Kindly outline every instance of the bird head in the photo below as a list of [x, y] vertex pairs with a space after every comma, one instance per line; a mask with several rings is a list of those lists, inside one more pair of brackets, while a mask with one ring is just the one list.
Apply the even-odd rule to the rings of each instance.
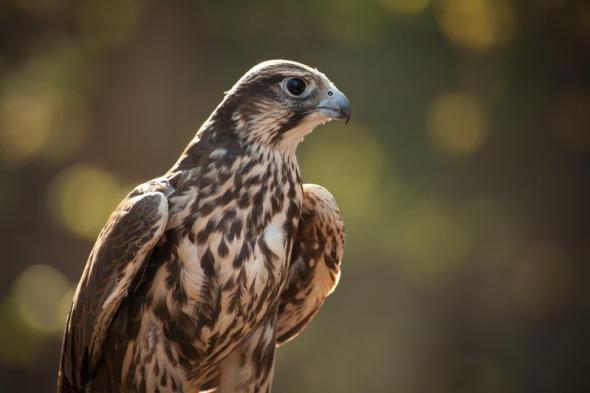
[[297, 62], [282, 60], [273, 60], [260, 63], [248, 71], [226, 94], [224, 99], [215, 112], [212, 119], [219, 118], [226, 119], [227, 125], [241, 137], [254, 142], [294, 152], [300, 141], [318, 125], [334, 119], [343, 119], [348, 122], [351, 112], [350, 102], [322, 72]]

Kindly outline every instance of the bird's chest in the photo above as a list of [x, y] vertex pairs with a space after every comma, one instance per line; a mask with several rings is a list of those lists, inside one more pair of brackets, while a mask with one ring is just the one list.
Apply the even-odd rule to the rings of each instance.
[[288, 228], [297, 225], [298, 217], [289, 217], [287, 211], [289, 203], [285, 197], [285, 208], [275, 211], [264, 208], [244, 211], [236, 215], [235, 219], [242, 223], [242, 229], [238, 231], [230, 229], [211, 233], [205, 241], [199, 242], [199, 232], [190, 234], [179, 245], [179, 255], [184, 266], [184, 273], [181, 278], [188, 300], [185, 309], [188, 315], [195, 316], [195, 328], [198, 333], [199, 342], [203, 347], [203, 351], [212, 362], [225, 356], [269, 314], [275, 312], [275, 308], [287, 278], [289, 259], [293, 235]]
[[[286, 195], [280, 195], [281, 201], [273, 204], [272, 200], [262, 202], [260, 206], [253, 206], [249, 209], [237, 209], [235, 216], [231, 207], [226, 212], [210, 218], [215, 224], [210, 221], [196, 222], [194, 226], [197, 230], [191, 231], [179, 244], [179, 254], [185, 273], [181, 279], [190, 302], [197, 309], [201, 308], [204, 302], [215, 302], [210, 304], [214, 314], [208, 330], [211, 334], [226, 329], [238, 321], [245, 325], [258, 322], [276, 302], [286, 278], [293, 234], [290, 228], [297, 226], [298, 216], [291, 217], [287, 214], [288, 206], [291, 202]], [[207, 231], [207, 228], [216, 228], [228, 215], [232, 217], [220, 230]]]
[[[289, 257], [295, 232], [298, 224], [302, 193], [297, 173], [275, 177], [257, 176], [258, 182], [252, 185], [253, 174], [236, 181], [230, 178], [230, 184], [218, 188], [216, 193], [205, 198], [196, 198], [192, 206], [187, 206], [194, 212], [188, 230], [182, 228], [174, 231], [171, 257], [162, 267], [155, 277], [153, 288], [166, 288], [153, 298], [160, 298], [177, 310], [169, 318], [182, 320], [183, 332], [191, 323], [190, 342], [199, 361], [205, 360], [210, 364], [225, 356], [267, 316], [274, 311], [288, 275]], [[170, 337], [182, 345], [187, 338], [184, 333], [178, 337]], [[185, 215], [184, 222], [189, 221], [191, 215]], [[176, 323], [170, 319], [166, 324]]]

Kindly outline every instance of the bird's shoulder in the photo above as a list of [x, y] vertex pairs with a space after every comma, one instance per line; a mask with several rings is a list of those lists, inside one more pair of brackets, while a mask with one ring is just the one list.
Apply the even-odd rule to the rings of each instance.
[[330, 269], [339, 272], [339, 266], [344, 248], [345, 236], [345, 228], [341, 213], [334, 197], [328, 190], [321, 186], [313, 184], [303, 184], [303, 204], [292, 257], [295, 261], [301, 256], [303, 261], [316, 260], [322, 256]]
[[125, 197], [115, 209], [97, 238], [86, 264], [76, 291], [68, 318], [63, 343], [59, 382], [60, 390], [67, 390], [67, 386], [76, 386], [79, 390], [85, 385], [84, 375], [88, 374], [92, 375], [96, 370], [104, 349], [104, 345], [113, 319], [139, 273], [143, 270], [146, 261], [163, 234], [168, 217], [168, 198], [173, 188], [167, 178], [156, 178], [138, 186]]
[[327, 189], [322, 186], [314, 184], [303, 184], [303, 198], [302, 215], [315, 216], [336, 226], [341, 228], [342, 232], [344, 232], [343, 220], [335, 198]]

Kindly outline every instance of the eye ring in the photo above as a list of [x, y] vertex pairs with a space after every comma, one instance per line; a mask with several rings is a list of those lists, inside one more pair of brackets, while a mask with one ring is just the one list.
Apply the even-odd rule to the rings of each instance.
[[283, 83], [283, 87], [286, 92], [292, 96], [296, 97], [300, 97], [304, 94], [307, 89], [307, 85], [306, 81], [300, 78], [294, 77], [286, 78]]

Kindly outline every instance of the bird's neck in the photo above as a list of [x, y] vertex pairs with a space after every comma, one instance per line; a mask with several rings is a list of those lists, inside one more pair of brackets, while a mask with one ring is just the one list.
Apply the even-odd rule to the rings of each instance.
[[186, 217], [208, 216], [211, 205], [229, 206], [233, 204], [251, 212], [247, 221], [260, 231], [265, 227], [272, 216], [287, 208], [283, 199], [287, 198], [293, 205], [290, 209], [290, 229], [296, 228], [296, 222], [294, 218], [299, 211], [302, 201], [302, 190], [300, 172], [295, 155], [266, 145], [250, 141], [246, 142], [233, 139], [231, 143], [218, 139], [212, 140], [205, 134], [198, 135], [189, 145], [181, 158], [168, 173], [169, 177], [176, 179], [175, 184], [176, 192], [171, 201], [172, 206], [169, 227], [186, 225]]
[[272, 130], [253, 129], [247, 124], [234, 123], [216, 118], [212, 115], [202, 126], [188, 145], [184, 152], [172, 168], [172, 172], [183, 169], [192, 169], [209, 165], [213, 163], [217, 165], [231, 165], [236, 158], [244, 156], [252, 157], [260, 162], [271, 159], [275, 162], [281, 162], [298, 169], [296, 155], [296, 148], [306, 134], [311, 132], [315, 124], [302, 124], [292, 129], [282, 132], [279, 137], [272, 139], [264, 136], [272, 133]]
[[[211, 167], [224, 168], [233, 172], [238, 171], [245, 166], [265, 167], [266, 173], [276, 168], [285, 173], [289, 170], [296, 181], [300, 183], [300, 174], [295, 151], [296, 146], [291, 149], [286, 139], [283, 144], [271, 144], [254, 136], [238, 132], [235, 127], [228, 127], [228, 124], [222, 124], [210, 117], [202, 126], [179, 159], [171, 169], [169, 173], [187, 170], [191, 172], [204, 173]], [[293, 138], [293, 135], [285, 135], [285, 138]]]

